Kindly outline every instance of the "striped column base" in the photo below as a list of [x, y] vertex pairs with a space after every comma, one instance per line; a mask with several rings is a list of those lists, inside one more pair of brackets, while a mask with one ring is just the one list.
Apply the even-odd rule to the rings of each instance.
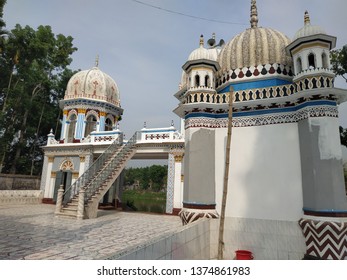
[[180, 211], [179, 216], [181, 219], [183, 225], [186, 225], [203, 218], [219, 218], [219, 215], [215, 209], [198, 209], [184, 208]]
[[322, 259], [327, 259], [342, 260], [347, 257], [347, 220], [328, 220], [323, 218], [320, 220], [318, 216], [313, 219], [305, 217], [299, 220], [299, 224], [301, 228], [306, 241], [307, 255], [315, 257]]

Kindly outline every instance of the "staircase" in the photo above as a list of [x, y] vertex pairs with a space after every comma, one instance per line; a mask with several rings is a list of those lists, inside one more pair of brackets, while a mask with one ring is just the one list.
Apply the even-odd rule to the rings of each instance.
[[62, 203], [62, 207], [57, 210], [54, 215], [75, 218], [96, 218], [99, 202], [121, 173], [127, 163], [133, 156], [136, 152], [137, 131], [124, 146], [121, 141], [115, 140], [95, 162], [65, 191], [63, 195], [64, 199]]

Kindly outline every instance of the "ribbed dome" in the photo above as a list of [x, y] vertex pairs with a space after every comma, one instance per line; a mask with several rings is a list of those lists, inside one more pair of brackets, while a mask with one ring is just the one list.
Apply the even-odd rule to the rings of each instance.
[[294, 42], [296, 39], [308, 36], [319, 34], [327, 34], [323, 28], [319, 26], [315, 25], [311, 25], [310, 20], [310, 18], [308, 13], [306, 10], [304, 18], [304, 27], [303, 27], [297, 31], [293, 39]]
[[81, 71], [72, 76], [68, 83], [64, 98], [64, 100], [80, 98], [87, 98], [92, 99], [99, 100], [110, 103], [117, 106], [120, 106], [120, 97], [118, 88], [116, 83], [110, 76], [103, 72], [97, 67], [93, 67], [92, 69], [86, 70]]
[[223, 73], [240, 68], [277, 63], [284, 65], [290, 65], [292, 60], [285, 52], [285, 48], [291, 41], [289, 38], [280, 32], [273, 29], [259, 27], [255, 26], [244, 31], [236, 36], [223, 47], [218, 58], [222, 73]]

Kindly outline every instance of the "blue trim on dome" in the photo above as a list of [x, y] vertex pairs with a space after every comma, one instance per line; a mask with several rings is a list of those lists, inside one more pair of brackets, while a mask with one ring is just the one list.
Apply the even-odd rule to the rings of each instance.
[[278, 86], [292, 84], [292, 82], [290, 81], [277, 78], [273, 78], [273, 79], [260, 80], [243, 82], [233, 83], [228, 84], [226, 87], [219, 91], [217, 92], [220, 93], [224, 93], [229, 92], [231, 86], [233, 87], [234, 91], [239, 91], [253, 89], [264, 88], [274, 86]]

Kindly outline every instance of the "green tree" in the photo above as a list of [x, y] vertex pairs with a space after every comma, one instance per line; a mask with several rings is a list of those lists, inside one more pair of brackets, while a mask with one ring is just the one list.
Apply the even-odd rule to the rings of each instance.
[[347, 129], [344, 129], [344, 128], [340, 126], [339, 128], [340, 134], [340, 136], [341, 144], [347, 147]]
[[1, 85], [0, 102], [1, 107], [0, 118], [0, 143], [0, 166], [5, 172], [27, 174], [39, 173], [42, 162], [42, 155], [39, 146], [43, 145], [51, 128], [55, 128], [60, 111], [58, 102], [63, 96], [66, 85], [73, 72], [67, 68], [72, 61], [71, 54], [77, 50], [72, 43], [73, 37], [53, 34], [50, 26], [40, 26], [35, 30], [28, 26], [22, 27], [17, 24], [14, 29], [10, 31], [4, 43], [3, 51], [1, 52], [0, 75]]
[[334, 50], [331, 51], [331, 62], [332, 68], [336, 75], [338, 75], [344, 78], [347, 83], [347, 76], [346, 78], [347, 70], [347, 44], [340, 49]]

